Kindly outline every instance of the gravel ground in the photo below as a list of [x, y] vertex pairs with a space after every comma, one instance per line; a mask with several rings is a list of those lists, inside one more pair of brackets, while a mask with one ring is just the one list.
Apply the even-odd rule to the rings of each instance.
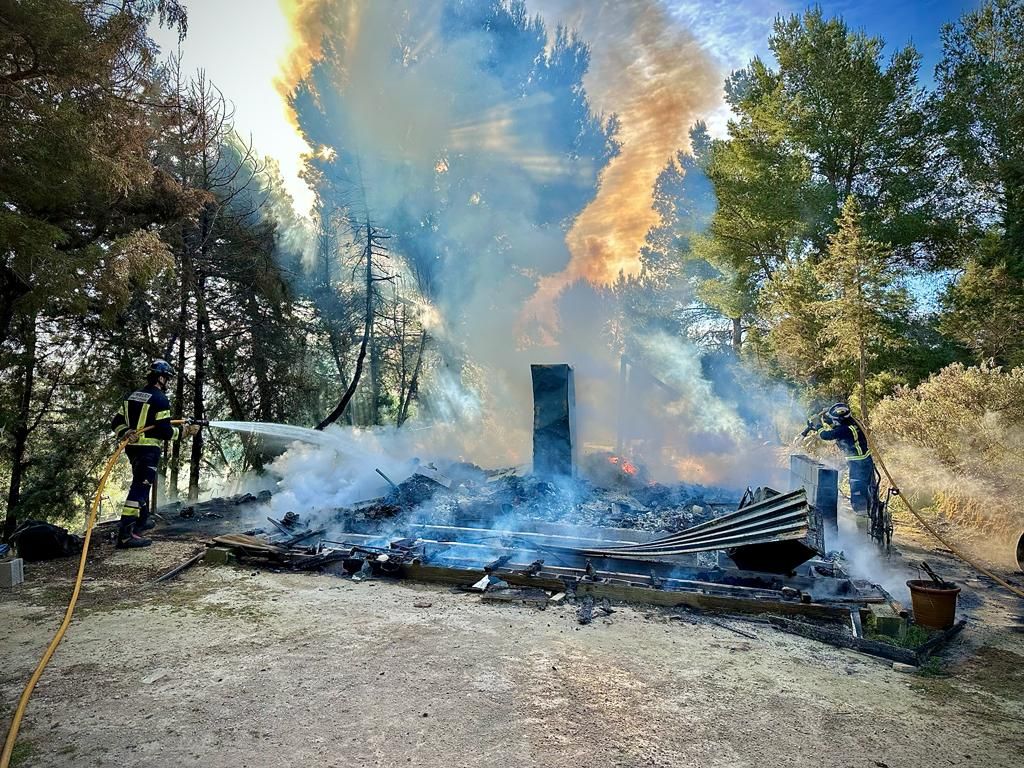
[[[1024, 610], [979, 582], [964, 589], [975, 621], [933, 674], [900, 674], [882, 661], [777, 632], [763, 625], [726, 620], [757, 637], [750, 640], [700, 619], [681, 621], [669, 611], [621, 606], [610, 617], [579, 627], [573, 606], [534, 608], [480, 603], [479, 597], [434, 586], [382, 581], [356, 583], [331, 577], [199, 565], [167, 585], [141, 586], [196, 551], [197, 543], [160, 541], [148, 550], [125, 552], [98, 546], [76, 619], [32, 699], [19, 741], [15, 766], [249, 766], [499, 766], [503, 768], [615, 766], [865, 766], [1020, 766], [1024, 759], [1024, 650], [1013, 618]], [[74, 562], [27, 564], [26, 585], [0, 592], [0, 724], [5, 729], [22, 686], [59, 622], [69, 592]]]

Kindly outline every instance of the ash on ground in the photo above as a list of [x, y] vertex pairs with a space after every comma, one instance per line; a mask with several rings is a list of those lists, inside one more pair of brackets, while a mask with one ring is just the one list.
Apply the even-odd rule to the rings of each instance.
[[514, 469], [486, 470], [467, 462], [413, 465], [407, 478], [394, 486], [388, 495], [334, 511], [334, 523], [378, 523], [382, 529], [406, 522], [428, 522], [447, 525], [484, 522], [493, 527], [514, 527], [515, 521], [528, 519], [589, 526], [675, 532], [718, 516], [737, 506], [741, 495], [733, 490], [683, 483], [668, 485], [649, 481], [641, 468], [610, 454], [592, 454], [583, 461], [584, 477], [551, 479], [519, 474]]

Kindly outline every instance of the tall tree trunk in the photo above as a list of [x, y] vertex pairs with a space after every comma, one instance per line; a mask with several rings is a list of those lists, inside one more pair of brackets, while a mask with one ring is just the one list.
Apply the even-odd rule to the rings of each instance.
[[351, 382], [344, 393], [339, 403], [331, 413], [316, 426], [316, 430], [322, 430], [335, 422], [345, 411], [356, 391], [361, 376], [372, 331], [374, 310], [373, 305], [373, 237], [371, 225], [367, 220], [366, 227], [365, 268], [365, 289], [366, 293], [364, 331]]
[[[172, 405], [174, 419], [182, 419], [184, 411], [184, 392], [185, 380], [184, 371], [186, 359], [186, 334], [189, 291], [189, 280], [183, 264], [183, 272], [180, 289], [180, 302], [178, 320], [178, 346], [176, 360], [175, 396]], [[181, 441], [172, 441], [168, 487], [164, 494], [172, 501], [178, 498], [179, 481], [181, 461]]]
[[409, 408], [413, 397], [416, 394], [418, 386], [418, 380], [420, 373], [427, 340], [427, 332], [424, 328], [421, 333], [417, 357], [407, 390], [405, 391], [403, 400], [400, 407], [397, 420], [397, 425], [400, 426], [407, 420]]
[[376, 323], [371, 324], [369, 348], [370, 352], [370, 364], [369, 368], [370, 380], [370, 403], [368, 424], [373, 426], [381, 423], [379, 410], [380, 400], [380, 390], [381, 384], [380, 380], [381, 358], [380, 339], [376, 331]]
[[[197, 311], [195, 326], [193, 400], [193, 408], [192, 417], [196, 419], [202, 419], [204, 413], [203, 398], [206, 370], [206, 355], [204, 325]], [[201, 430], [193, 437], [191, 447], [189, 473], [188, 500], [194, 502], [198, 500], [200, 467], [202, 458], [203, 446], [203, 434]], [[200, 270], [196, 279], [197, 304], [205, 288], [205, 276]]]
[[339, 334], [332, 318], [325, 323], [329, 344], [332, 352], [332, 356], [335, 362], [339, 380], [347, 380], [347, 373], [345, 360], [348, 350], [348, 346], [339, 341]]
[[734, 354], [739, 357], [742, 351], [742, 317], [735, 317], [731, 319], [732, 324], [731, 343]]
[[30, 429], [31, 406], [34, 382], [34, 371], [36, 360], [36, 340], [35, 319], [34, 315], [25, 319], [24, 353], [20, 378], [22, 384], [20, 393], [17, 420], [13, 430], [14, 439], [10, 456], [11, 473], [7, 499], [6, 517], [3, 530], [3, 540], [9, 540], [17, 525], [17, 510], [20, 500], [21, 486], [27, 464], [26, 459], [27, 446]]

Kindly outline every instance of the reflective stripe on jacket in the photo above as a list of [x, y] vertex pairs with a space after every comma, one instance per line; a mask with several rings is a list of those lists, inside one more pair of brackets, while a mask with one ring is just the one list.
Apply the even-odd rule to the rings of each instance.
[[821, 439], [836, 441], [844, 452], [848, 461], [859, 461], [870, 457], [871, 455], [868, 443], [863, 430], [854, 420], [850, 420], [831, 426], [824, 425], [816, 432]]
[[141, 435], [134, 445], [159, 447], [164, 440], [178, 439], [180, 433], [179, 429], [171, 424], [171, 413], [169, 401], [164, 392], [154, 385], [149, 385], [128, 395], [122, 403], [120, 411], [114, 415], [110, 426], [119, 439], [130, 430], [139, 431], [147, 427], [153, 427]]

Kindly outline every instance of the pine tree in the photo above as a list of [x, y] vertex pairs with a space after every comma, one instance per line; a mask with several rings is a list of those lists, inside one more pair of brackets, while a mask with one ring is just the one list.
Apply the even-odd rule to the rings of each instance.
[[836, 364], [842, 371], [851, 370], [857, 382], [861, 415], [864, 421], [868, 420], [868, 382], [874, 362], [884, 350], [898, 348], [902, 339], [898, 326], [905, 321], [910, 299], [905, 290], [898, 286], [898, 278], [890, 249], [866, 236], [863, 231], [863, 215], [855, 198], [849, 196], [837, 221], [837, 231], [830, 236], [827, 254], [816, 266], [815, 273], [825, 295], [815, 308], [822, 323], [818, 335], [824, 361]]

